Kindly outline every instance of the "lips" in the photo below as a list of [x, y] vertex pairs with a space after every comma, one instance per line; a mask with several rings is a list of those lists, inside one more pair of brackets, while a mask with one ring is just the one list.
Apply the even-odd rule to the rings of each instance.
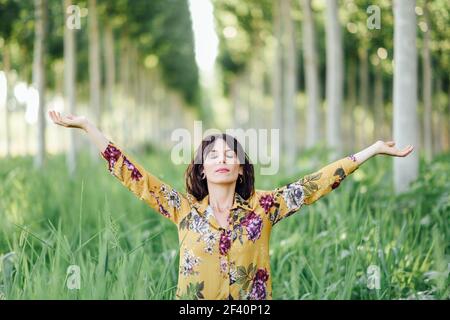
[[218, 173], [228, 173], [230, 170], [226, 168], [220, 168], [215, 171]]

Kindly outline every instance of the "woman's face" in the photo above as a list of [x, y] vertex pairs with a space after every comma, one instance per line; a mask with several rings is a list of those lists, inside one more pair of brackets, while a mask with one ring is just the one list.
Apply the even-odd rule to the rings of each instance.
[[203, 171], [208, 182], [219, 184], [229, 184], [237, 181], [238, 175], [243, 173], [243, 170], [236, 153], [228, 145], [223, 139], [217, 139], [209, 152], [204, 159], [203, 167]]

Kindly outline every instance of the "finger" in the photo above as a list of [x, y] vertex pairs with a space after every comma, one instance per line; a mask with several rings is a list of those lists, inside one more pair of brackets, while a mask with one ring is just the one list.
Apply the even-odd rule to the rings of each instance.
[[62, 116], [62, 118], [66, 123], [70, 123], [71, 121], [72, 119], [73, 121], [73, 116], [70, 114], [69, 114], [65, 116]]
[[58, 119], [55, 111], [53, 111], [52, 114], [53, 118], [55, 122], [55, 123], [59, 123], [59, 120]]
[[55, 120], [56, 123], [61, 124], [60, 121], [59, 117], [58, 116], [58, 112], [54, 111], [53, 112], [53, 116]]
[[61, 115], [58, 111], [56, 114], [57, 118], [59, 124], [66, 127], [68, 126], [66, 122], [62, 119]]
[[51, 118], [56, 125], [58, 121], [55, 115], [55, 113], [56, 112], [52, 111], [50, 113]]
[[59, 122], [63, 125], [66, 126], [66, 124], [62, 117], [61, 118], [61, 114], [58, 112], [57, 114]]
[[414, 147], [410, 146], [404, 149], [400, 152], [400, 156], [405, 157], [403, 156], [407, 156], [410, 153], [412, 152], [413, 148]]

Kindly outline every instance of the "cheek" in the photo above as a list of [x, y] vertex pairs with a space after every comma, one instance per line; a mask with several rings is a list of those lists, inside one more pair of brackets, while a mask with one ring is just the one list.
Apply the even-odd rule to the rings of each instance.
[[203, 168], [204, 172], [207, 175], [211, 175], [209, 174], [213, 173], [213, 165], [207, 164], [205, 161]]
[[239, 165], [235, 165], [231, 167], [231, 171], [232, 175], [237, 177], [239, 173], [240, 166]]

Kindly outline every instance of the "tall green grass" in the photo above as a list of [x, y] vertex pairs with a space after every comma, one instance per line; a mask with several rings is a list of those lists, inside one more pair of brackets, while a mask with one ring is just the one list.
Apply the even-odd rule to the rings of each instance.
[[[75, 179], [70, 179], [66, 172], [64, 156], [51, 156], [44, 171], [32, 170], [32, 158], [0, 159], [0, 253], [3, 257], [0, 266], [0, 297], [7, 299], [173, 299], [177, 283], [178, 251], [178, 240], [175, 226], [151, 209], [122, 186], [107, 170], [104, 161], [92, 165], [87, 154], [80, 156], [79, 171]], [[420, 164], [420, 176], [409, 193], [397, 197], [393, 195], [391, 158], [378, 156], [368, 161], [343, 182], [338, 189], [275, 226], [271, 237], [271, 264], [274, 299], [449, 299], [450, 199], [450, 153], [437, 157], [430, 165]], [[183, 166], [168, 165], [166, 153], [152, 153], [136, 158], [150, 171], [180, 190], [184, 189]], [[257, 176], [257, 188], [266, 189], [292, 181], [293, 177]], [[81, 272], [81, 289], [69, 290], [66, 284], [68, 279], [67, 268], [71, 265], [79, 265]], [[380, 267], [380, 289], [369, 289], [367, 285], [367, 269], [371, 264]], [[294, 179], [314, 169], [303, 166], [310, 154], [305, 154], [300, 160]]]

